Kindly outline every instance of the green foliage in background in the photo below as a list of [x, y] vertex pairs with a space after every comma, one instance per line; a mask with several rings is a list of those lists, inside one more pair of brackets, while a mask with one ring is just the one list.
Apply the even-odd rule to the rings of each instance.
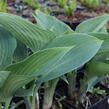
[[77, 0], [59, 0], [57, 1], [60, 6], [63, 7], [65, 14], [70, 15], [72, 15], [76, 9], [76, 6]]
[[0, 12], [6, 12], [7, 10], [7, 8], [6, 4], [7, 0], [0, 0]]
[[80, 2], [86, 4], [90, 7], [98, 7], [103, 3], [107, 3], [105, 4], [109, 3], [109, 0], [80, 0]]
[[39, 5], [38, 0], [23, 0], [24, 2], [36, 9], [40, 9], [40, 3]]

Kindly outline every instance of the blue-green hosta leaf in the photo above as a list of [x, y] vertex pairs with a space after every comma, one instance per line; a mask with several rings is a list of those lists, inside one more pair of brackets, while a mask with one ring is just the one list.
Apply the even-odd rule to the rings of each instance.
[[[91, 90], [96, 84], [104, 79], [104, 77], [100, 77], [95, 75], [96, 76], [94, 76], [90, 78], [91, 77], [85, 78], [84, 76], [84, 80], [81, 81], [82, 84], [81, 85], [80, 94], [84, 95], [85, 94], [89, 91], [91, 91]], [[84, 73], [87, 74], [87, 72]], [[89, 76], [91, 75], [86, 75]]]
[[77, 32], [84, 33], [93, 32], [97, 32], [103, 28], [103, 27], [107, 22], [108, 20], [109, 22], [109, 15], [102, 15], [104, 16], [99, 16], [85, 21], [81, 23], [81, 24], [77, 26], [76, 31]]
[[44, 50], [37, 52], [34, 54], [30, 56], [23, 61], [12, 65], [6, 68], [6, 70], [11, 71], [11, 72], [2, 88], [0, 90], [0, 100], [4, 99], [2, 98], [12, 97], [18, 89], [22, 87], [31, 81], [36, 79], [40, 76], [46, 75], [47, 74], [52, 70], [54, 69], [54, 65], [69, 51], [72, 47], [72, 46], [68, 47], [62, 47], [52, 48]]
[[55, 37], [57, 36], [54, 34], [55, 33], [48, 30], [44, 30], [38, 27], [37, 25], [33, 24], [30, 22], [18, 16], [9, 14], [7, 13], [2, 13], [1, 11], [0, 16], [0, 25], [1, 25], [11, 33], [13, 33], [11, 34], [23, 43], [28, 46], [34, 51], [36, 51], [42, 48], [47, 44]]
[[99, 82], [103, 80], [105, 78], [103, 77], [98, 77], [96, 76], [90, 79], [86, 82], [84, 83], [87, 84], [88, 87], [87, 88], [86, 92], [90, 91], [91, 89], [92, 88]]
[[0, 71], [0, 88], [3, 86], [7, 78], [10, 73], [10, 71]]
[[54, 32], [60, 35], [61, 34], [66, 33], [64, 34], [71, 32], [73, 32], [73, 30], [71, 30], [71, 28], [67, 25], [61, 21], [60, 21], [54, 17], [49, 15], [47, 15], [42, 12], [38, 10], [35, 12], [35, 16], [37, 23], [37, 25], [44, 29], [46, 29]]
[[102, 41], [96, 38], [89, 35], [82, 34], [76, 33], [72, 33], [74, 34], [65, 35], [61, 37], [59, 37], [52, 41], [51, 44], [48, 45], [49, 48], [56, 47], [65, 47], [70, 46], [74, 44], [76, 46], [70, 50], [61, 60], [62, 61], [59, 61], [55, 67], [55, 69], [51, 72], [44, 78], [38, 81], [44, 81], [53, 79], [59, 77], [68, 72], [72, 72], [71, 71], [76, 69], [88, 62], [98, 51], [101, 46], [102, 42]]
[[22, 43], [21, 42], [17, 40], [17, 47], [15, 51], [14, 52], [14, 61], [16, 62], [20, 61], [24, 59], [28, 56], [28, 50], [27, 46]]
[[97, 56], [94, 56], [93, 60], [96, 61], [102, 61], [102, 62], [106, 60], [106, 59], [109, 55], [109, 34], [101, 33], [88, 33], [91, 35], [101, 40], [104, 40], [102, 45], [100, 49], [96, 55]]
[[32, 85], [28, 88], [22, 88], [18, 89], [15, 93], [15, 96], [20, 97], [33, 96], [34, 92], [34, 88], [36, 90], [37, 87], [37, 91], [38, 90], [41, 84], [37, 84], [37, 85], [33, 83], [34, 84], [30, 84]]
[[83, 85], [82, 83], [82, 89], [84, 86], [88, 86], [86, 87], [85, 87], [84, 91], [86, 92], [87, 91], [96, 84], [102, 80], [103, 80], [105, 75], [108, 74], [109, 74], [109, 64], [100, 62], [94, 62], [92, 61], [86, 64], [86, 65], [85, 80]]
[[12, 38], [12, 34], [10, 34], [7, 30], [2, 27], [0, 27], [0, 69], [2, 69], [6, 66], [10, 64], [11, 64], [14, 51], [16, 47], [16, 40], [13, 36]]

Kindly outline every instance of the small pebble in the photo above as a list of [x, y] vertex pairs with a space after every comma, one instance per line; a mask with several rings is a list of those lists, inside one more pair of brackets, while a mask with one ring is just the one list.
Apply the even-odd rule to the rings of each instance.
[[31, 16], [28, 14], [22, 14], [23, 19], [24, 18], [27, 18]]
[[45, 2], [45, 0], [39, 0], [39, 3], [44, 4]]
[[29, 9], [31, 7], [27, 6], [23, 6], [23, 10]]
[[16, 5], [20, 5], [24, 2], [20, 1], [18, 1], [14, 3], [16, 3]]
[[8, 6], [14, 6], [15, 4], [13, 1], [12, 3], [8, 3]]
[[109, 97], [107, 100], [107, 101], [109, 105]]
[[86, 10], [86, 8], [76, 8], [76, 11], [82, 11]]
[[48, 2], [47, 6], [54, 7], [59, 5], [57, 4], [49, 4]]
[[18, 6], [15, 2], [14, 7], [14, 8], [18, 8]]

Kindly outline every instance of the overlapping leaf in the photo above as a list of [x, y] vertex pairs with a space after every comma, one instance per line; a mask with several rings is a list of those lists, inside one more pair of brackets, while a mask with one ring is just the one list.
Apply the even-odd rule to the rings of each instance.
[[99, 16], [85, 21], [83, 22], [79, 25], [78, 26], [76, 29], [76, 32], [84, 33], [93, 32], [99, 32], [107, 22], [108, 20], [109, 22], [109, 15], [102, 15], [104, 16]]
[[4, 99], [5, 98], [12, 97], [18, 89], [25, 85], [31, 81], [34, 80], [40, 76], [47, 74], [52, 70], [54, 69], [54, 65], [69, 51], [72, 47], [56, 47], [58, 48], [53, 48], [37, 52], [34, 54], [30, 56], [26, 59], [23, 61], [12, 65], [6, 68], [7, 71], [11, 71], [11, 72], [2, 88], [0, 90], [0, 100]]
[[42, 48], [47, 44], [55, 37], [57, 36], [54, 34], [55, 33], [48, 30], [47, 31], [40, 28], [34, 24], [33, 24], [30, 22], [18, 16], [5, 13], [0, 12], [0, 25], [1, 25], [6, 29], [15, 37], [23, 43], [28, 46], [33, 50], [36, 51]]
[[101, 46], [102, 42], [102, 41], [89, 35], [74, 33], [76, 34], [72, 33], [74, 34], [65, 35], [61, 37], [59, 37], [52, 41], [52, 42], [47, 46], [51, 48], [54, 47], [62, 47], [69, 46], [73, 44], [77, 46], [75, 47], [68, 52], [61, 60], [57, 65], [56, 63], [55, 69], [51, 72], [44, 78], [43, 78], [38, 81], [45, 81], [53, 79], [58, 77], [79, 67], [81, 66], [90, 60], [97, 52]]
[[[109, 34], [103, 33], [88, 33], [91, 35], [101, 40], [104, 40], [102, 45], [98, 52], [97, 53], [93, 58], [91, 61], [95, 64], [93, 65], [88, 64], [88, 68], [86, 68], [86, 73], [85, 71], [86, 77], [87, 82], [86, 80], [85, 82], [82, 86], [83, 89], [84, 85], [86, 85], [87, 86], [85, 90], [84, 89], [85, 93], [87, 91], [96, 84], [102, 80], [104, 76], [107, 72], [108, 65], [106, 64], [105, 63], [106, 67], [100, 66], [99, 71], [96, 71], [97, 65], [96, 67], [96, 62], [105, 62], [106, 59], [109, 55]], [[105, 71], [102, 70], [105, 68]]]
[[21, 61], [21, 60], [25, 59], [28, 55], [28, 50], [27, 46], [22, 43], [21, 42], [17, 40], [17, 46], [14, 52], [14, 56], [13, 57], [15, 62]]
[[69, 26], [55, 18], [55, 17], [47, 15], [38, 10], [35, 12], [35, 16], [37, 23], [37, 25], [44, 29], [51, 30], [49, 31], [54, 31], [56, 33], [60, 35], [60, 34], [64, 34], [69, 33], [74, 31], [72, 30], [71, 29]]
[[101, 33], [91, 33], [89, 34], [101, 40], [104, 40], [102, 45], [100, 49], [96, 55], [93, 60], [96, 61], [100, 61], [104, 62], [109, 55], [109, 34]]
[[12, 34], [7, 31], [7, 30], [2, 27], [0, 27], [0, 69], [2, 69], [6, 66], [10, 64], [11, 64], [14, 51], [16, 47], [16, 40], [13, 36], [12, 38]]
[[[16, 38], [26, 45], [30, 47], [32, 50], [36, 51], [41, 49], [45, 49], [47, 50], [40, 51], [32, 55], [25, 60], [19, 63], [17, 63], [6, 68], [7, 71], [11, 71], [11, 72], [6, 81], [4, 85], [0, 90], [0, 100], [4, 99], [2, 98], [12, 97], [18, 89], [25, 85], [31, 81], [36, 79], [42, 76], [41, 80], [44, 77], [45, 80], [42, 80], [42, 82], [56, 78], [61, 76], [66, 73], [75, 69], [81, 66], [90, 60], [97, 52], [101, 46], [102, 42], [102, 41], [89, 35], [71, 33], [73, 34], [64, 35], [57, 37], [54, 33], [54, 31], [44, 30], [29, 22], [17, 16], [4, 13], [0, 13], [0, 24], [6, 29]], [[65, 26], [64, 29], [58, 31], [59, 34], [63, 33], [65, 29], [65, 33], [66, 32], [68, 27]], [[49, 28], [53, 29], [55, 28], [51, 26], [55, 23], [51, 24]], [[75, 45], [75, 47], [71, 49], [72, 45]], [[57, 30], [55, 31], [57, 35]], [[58, 24], [56, 24], [57, 28]], [[48, 21], [51, 22], [51, 21], [52, 20]]]
[[0, 88], [3, 86], [6, 80], [10, 73], [10, 71], [0, 71]]

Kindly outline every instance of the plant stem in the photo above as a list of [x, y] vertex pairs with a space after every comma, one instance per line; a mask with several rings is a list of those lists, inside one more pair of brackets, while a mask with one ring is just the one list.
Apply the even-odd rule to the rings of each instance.
[[31, 108], [29, 109], [39, 109], [39, 101], [38, 94], [38, 90], [40, 86], [40, 84], [37, 84], [35, 87], [33, 95], [31, 102]]
[[[43, 105], [43, 109], [49, 109], [52, 105], [53, 97], [54, 93], [57, 83], [59, 80], [59, 78], [52, 80], [48, 82], [45, 84], [46, 88], [44, 94], [44, 100]], [[47, 86], [48, 86], [48, 87], [47, 88]]]
[[24, 97], [24, 101], [26, 106], [26, 109], [30, 109], [31, 104], [30, 99], [30, 97]]
[[68, 78], [69, 85], [68, 86], [68, 95], [70, 99], [73, 99], [75, 95], [73, 92], [75, 92], [75, 90], [76, 78], [75, 80], [76, 76], [75, 72], [72, 72], [67, 74]]
[[0, 102], [0, 109], [2, 109], [2, 104]]
[[5, 103], [5, 109], [9, 109], [10, 104], [11, 100], [12, 99], [7, 99]]
[[31, 108], [29, 109], [35, 109], [35, 105], [36, 97], [35, 94], [32, 98]]

